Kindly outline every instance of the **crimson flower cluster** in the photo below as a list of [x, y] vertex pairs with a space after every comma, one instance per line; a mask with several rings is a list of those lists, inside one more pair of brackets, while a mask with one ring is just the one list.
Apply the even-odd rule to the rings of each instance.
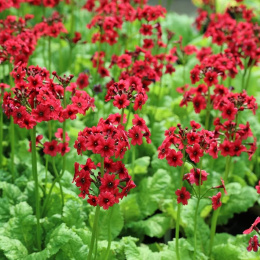
[[[166, 9], [160, 6], [149, 6], [144, 4], [148, 1], [139, 2], [141, 6], [136, 9], [130, 4], [130, 0], [105, 1], [102, 5], [96, 6], [96, 2], [93, 0], [88, 0], [83, 8], [87, 9], [89, 11], [96, 14], [87, 26], [88, 30], [89, 29], [95, 26], [99, 27], [99, 32], [93, 34], [92, 39], [93, 44], [98, 41], [102, 43], [105, 42], [109, 43], [111, 45], [117, 43], [119, 35], [117, 31], [122, 29], [124, 21], [132, 22], [136, 20], [140, 20], [144, 19], [148, 23], [152, 21], [156, 21], [160, 17], [165, 17]], [[151, 35], [151, 29], [150, 25], [147, 26], [143, 25], [140, 32], [146, 35]], [[160, 37], [160, 31], [158, 31], [159, 35]], [[157, 29], [156, 25], [154, 29]]]
[[106, 103], [112, 99], [113, 100], [113, 105], [119, 109], [126, 108], [131, 104], [129, 103], [134, 103], [134, 107], [133, 105], [134, 110], [140, 109], [140, 111], [143, 105], [144, 105], [148, 98], [148, 97], [144, 89], [143, 89], [141, 80], [137, 77], [133, 76], [132, 77], [128, 77], [125, 81], [123, 79], [118, 82], [114, 83], [108, 88], [105, 98]]
[[[37, 38], [34, 33], [34, 28], [28, 28], [27, 21], [33, 18], [33, 15], [26, 15], [24, 19], [22, 18], [18, 18], [15, 16], [7, 16], [5, 20], [0, 20], [0, 62], [8, 61], [13, 62], [17, 64], [20, 62], [27, 63], [29, 57], [33, 52], [37, 43]], [[3, 2], [9, 2], [8, 0]]]
[[[49, 142], [45, 142], [43, 145], [44, 149], [43, 150], [44, 153], [54, 157], [59, 153], [63, 156], [70, 151], [69, 143], [68, 143], [70, 139], [67, 133], [65, 133], [65, 142], [63, 142], [63, 130], [62, 128], [58, 128], [56, 133], [55, 134], [56, 140], [53, 140]], [[36, 139], [36, 145], [37, 143], [37, 137]]]
[[55, 11], [56, 12], [53, 12], [52, 16], [48, 18], [43, 17], [43, 22], [40, 23], [35, 25], [34, 30], [35, 35], [37, 35], [37, 37], [45, 36], [49, 36], [55, 38], [56, 38], [62, 33], [68, 33], [63, 23], [62, 22], [62, 18], [59, 13]]
[[[79, 197], [85, 198], [87, 194], [88, 198], [87, 201], [91, 206], [96, 206], [98, 205], [104, 208], [105, 210], [112, 206], [116, 203], [119, 203], [119, 199], [123, 199], [123, 197], [127, 196], [128, 192], [136, 186], [132, 180], [127, 170], [124, 165], [121, 161], [114, 161], [108, 158], [105, 158], [104, 163], [104, 175], [102, 176], [100, 171], [97, 169], [101, 167], [100, 163], [96, 165], [89, 157], [84, 165], [79, 165], [76, 161], [75, 166], [75, 174], [73, 180], [79, 188], [81, 192], [80, 191]], [[93, 173], [97, 171], [99, 172], [97, 174]]]
[[92, 128], [87, 127], [82, 131], [79, 132], [78, 137], [73, 148], [77, 149], [78, 154], [82, 154], [83, 151], [89, 150], [96, 154], [100, 154], [103, 157], [111, 157], [113, 156], [123, 158], [127, 148], [130, 149], [130, 147], [128, 139], [128, 135], [123, 126], [120, 124], [121, 116], [120, 114], [111, 114], [105, 121], [102, 117], [96, 126], [90, 127]]
[[[92, 128], [87, 127], [82, 131], [80, 131], [74, 146], [79, 154], [87, 150], [91, 151], [95, 154], [100, 154], [104, 161], [104, 173], [102, 173], [102, 163], [95, 165], [93, 161], [89, 158], [85, 165], [80, 165], [81, 169], [79, 171], [79, 164], [75, 162], [75, 175], [73, 180], [80, 189], [81, 192], [79, 196], [83, 198], [88, 194], [88, 203], [94, 206], [98, 205], [106, 209], [112, 206], [125, 196], [129, 190], [136, 187], [123, 163], [120, 161], [115, 161], [110, 157], [113, 157], [122, 159], [127, 149], [130, 149], [130, 145], [128, 139], [128, 135], [131, 137], [130, 129], [128, 134], [121, 122], [121, 114], [111, 114], [105, 121], [102, 117], [96, 126], [90, 127]], [[134, 120], [135, 127], [142, 130], [145, 128], [142, 119], [137, 116]], [[134, 136], [132, 137], [132, 141], [139, 142], [139, 136], [136, 135], [140, 134], [141, 139], [144, 134], [141, 132], [134, 132]], [[96, 168], [99, 167], [101, 171], [96, 174], [93, 172], [98, 169]]]
[[[15, 81], [15, 87], [12, 89], [15, 97], [11, 97], [11, 93], [5, 93], [4, 98], [3, 106], [5, 114], [9, 117], [11, 116], [14, 118], [14, 122], [22, 128], [32, 129], [37, 123], [44, 121], [55, 120], [62, 122], [67, 119], [75, 119], [77, 113], [83, 114], [90, 108], [94, 109], [94, 99], [89, 96], [86, 92], [69, 88], [69, 83], [73, 76], [65, 78], [58, 77], [55, 71], [53, 74], [62, 84], [62, 85], [54, 83], [54, 80], [49, 78], [49, 72], [44, 68], [32, 66], [27, 68], [19, 66], [13, 70], [12, 75]], [[71, 92], [71, 103], [64, 107], [62, 105], [65, 91], [67, 92]]]
[[190, 122], [192, 129], [188, 131], [188, 128], [183, 129], [179, 123], [176, 127], [172, 127], [165, 131], [165, 135], [166, 137], [162, 144], [158, 149], [158, 158], [162, 159], [165, 158], [170, 166], [182, 166], [185, 156], [189, 156], [190, 160], [195, 163], [199, 162], [201, 157], [206, 153], [215, 158], [217, 157], [218, 149], [218, 137], [214, 131], [210, 131], [203, 129], [199, 131], [198, 129], [202, 126], [201, 125], [193, 121]]

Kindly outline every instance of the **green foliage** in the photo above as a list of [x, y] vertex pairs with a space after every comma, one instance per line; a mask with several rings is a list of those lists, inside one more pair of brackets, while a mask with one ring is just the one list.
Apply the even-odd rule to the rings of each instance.
[[8, 237], [0, 235], [0, 258], [1, 256], [1, 252], [2, 250], [4, 254], [7, 259], [14, 260], [18, 260], [23, 259], [27, 256], [28, 252], [25, 246], [20, 241], [16, 239], [12, 239]]
[[226, 185], [226, 187], [228, 194], [226, 199], [221, 208], [220, 215], [218, 221], [219, 224], [226, 224], [230, 218], [232, 218], [235, 213], [245, 212], [249, 208], [253, 206], [256, 201], [258, 197], [258, 195], [255, 189], [251, 187], [247, 186], [243, 187], [238, 183], [231, 183]]
[[[150, 157], [148, 156], [144, 156], [146, 157], [142, 157], [137, 159], [133, 162], [134, 164], [134, 172], [135, 176], [137, 174], [145, 174], [147, 173], [147, 169], [150, 163]], [[132, 173], [132, 169], [131, 167], [133, 166], [127, 165], [125, 166], [129, 169], [128, 171], [130, 175], [134, 173]]]
[[16, 239], [20, 241], [28, 249], [32, 250], [34, 247], [35, 228], [36, 224], [36, 219], [34, 215], [33, 216], [33, 211], [31, 207], [26, 203], [28, 202], [20, 202], [20, 203], [10, 208], [10, 213], [11, 217], [8, 222], [4, 225], [4, 230], [3, 235], [8, 237], [12, 239]]

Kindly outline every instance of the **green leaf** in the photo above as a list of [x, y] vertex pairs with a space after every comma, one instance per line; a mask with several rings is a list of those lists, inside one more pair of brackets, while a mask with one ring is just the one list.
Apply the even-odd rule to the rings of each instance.
[[[179, 241], [179, 245], [180, 259], [192, 259], [194, 249], [191, 245], [186, 239], [182, 238], [180, 238]], [[173, 241], [168, 242], [169, 249], [173, 251], [173, 260], [176, 255], [175, 244], [176, 246], [175, 240]]]
[[87, 247], [88, 246], [84, 245], [80, 237], [63, 223], [54, 230], [50, 236], [46, 249], [48, 252], [48, 256], [51, 256], [59, 252], [59, 250], [63, 251], [65, 255], [69, 257], [69, 259], [83, 259], [87, 257], [87, 251], [88, 253]]
[[[134, 175], [139, 174], [145, 174], [147, 173], [147, 169], [150, 163], [150, 158], [149, 156], [145, 156], [145, 157], [138, 158], [138, 159], [134, 161]], [[127, 165], [125, 166], [129, 169], [128, 171], [130, 175], [132, 174], [132, 170], [131, 165]]]
[[168, 173], [164, 170], [158, 170], [153, 176], [142, 180], [139, 186], [139, 196], [137, 197], [138, 203], [139, 204], [144, 217], [147, 216], [152, 215], [156, 210], [159, 206], [160, 202], [164, 199], [166, 194], [168, 193], [171, 188], [169, 184], [171, 183], [171, 179]]
[[136, 221], [141, 219], [141, 213], [139, 205], [137, 201], [137, 198], [138, 194], [130, 194], [122, 200], [119, 202], [120, 209], [123, 215], [125, 224], [126, 224], [132, 221]]
[[3, 223], [7, 222], [10, 216], [10, 208], [11, 206], [7, 198], [0, 198], [0, 225], [1, 227]]
[[[105, 210], [101, 209], [99, 218], [98, 227], [99, 225], [99, 230], [98, 232], [100, 241], [101, 240], [107, 240], [108, 238], [108, 229], [110, 224], [111, 235], [112, 239], [116, 238], [120, 233], [124, 225], [124, 221], [123, 216], [120, 210], [120, 208], [118, 204], [114, 204], [112, 208], [111, 206], [108, 210]], [[92, 212], [92, 213], [89, 217], [91, 226], [93, 226], [94, 220], [94, 212]]]
[[124, 250], [125, 254], [127, 260], [142, 260], [140, 256], [140, 253], [135, 243], [136, 239], [135, 239], [131, 237], [123, 237], [124, 246]]
[[12, 239], [8, 237], [4, 236], [0, 236], [0, 251], [3, 251], [5, 256], [9, 259], [13, 260], [18, 259], [16, 260], [24, 259], [28, 254], [26, 247], [18, 240], [16, 239]]
[[2, 190], [2, 196], [3, 198], [7, 198], [8, 200], [11, 204], [15, 204], [22, 201], [26, 200], [26, 196], [23, 195], [19, 188], [15, 185], [5, 182], [0, 182], [0, 190]]
[[25, 246], [29, 249], [32, 250], [34, 246], [34, 243], [36, 220], [35, 216], [33, 215], [33, 211], [31, 207], [26, 203], [28, 202], [22, 202], [11, 208], [10, 211], [12, 217], [7, 223], [6, 222], [4, 235], [9, 237], [12, 238], [20, 240], [23, 244]]
[[171, 220], [168, 215], [167, 217], [165, 214], [157, 214], [151, 217], [146, 220], [141, 221], [137, 222], [133, 222], [129, 225], [127, 226], [129, 227], [137, 234], [141, 234], [143, 233], [151, 237], [156, 237], [161, 238], [170, 227]]
[[228, 221], [228, 219], [232, 218], [235, 213], [245, 212], [248, 208], [252, 207], [257, 200], [258, 196], [258, 195], [255, 189], [249, 186], [241, 187], [241, 184], [237, 183], [231, 183], [226, 185], [226, 187], [228, 194], [227, 196], [228, 200], [226, 204], [223, 203], [218, 220], [218, 224], [226, 224]]
[[85, 226], [84, 221], [84, 220], [86, 217], [85, 213], [83, 212], [82, 207], [83, 202], [80, 200], [68, 200], [65, 204], [63, 210], [63, 218], [64, 224], [65, 222], [68, 227], [73, 227], [73, 226], [77, 228], [83, 227]]

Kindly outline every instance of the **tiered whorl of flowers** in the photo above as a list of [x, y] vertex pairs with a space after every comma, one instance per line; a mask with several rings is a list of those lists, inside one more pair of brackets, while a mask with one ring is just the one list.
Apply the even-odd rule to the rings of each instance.
[[[74, 146], [77, 150], [79, 154], [87, 150], [89, 150], [96, 154], [100, 154], [103, 160], [104, 161], [96, 165], [89, 157], [85, 165], [80, 165], [76, 161], [75, 166], [75, 175], [73, 181], [75, 181], [77, 187], [79, 187], [81, 192], [79, 196], [83, 198], [88, 194], [88, 202], [94, 206], [98, 205], [106, 209], [112, 206], [125, 196], [135, 185], [122, 162], [113, 160], [111, 157], [120, 158], [122, 159], [127, 149], [130, 149], [128, 138], [128, 133], [120, 123], [121, 116], [119, 114], [111, 115], [105, 120], [101, 118], [99, 121], [97, 126], [89, 127], [80, 132]], [[98, 166], [99, 170], [97, 174], [94, 173]]]

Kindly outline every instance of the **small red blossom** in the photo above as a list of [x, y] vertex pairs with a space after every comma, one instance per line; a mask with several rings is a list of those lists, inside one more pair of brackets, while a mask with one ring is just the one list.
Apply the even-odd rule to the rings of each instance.
[[200, 161], [200, 157], [204, 156], [203, 155], [203, 150], [201, 149], [199, 144], [195, 143], [193, 147], [189, 146], [186, 150], [186, 151], [188, 154], [190, 158], [193, 162], [198, 163]]
[[183, 205], [187, 205], [188, 203], [188, 199], [190, 199], [190, 194], [187, 190], [186, 192], [186, 188], [184, 187], [182, 187], [181, 190], [179, 189], [174, 193], [178, 196], [177, 199], [177, 203], [182, 203]]
[[256, 189], [258, 194], [260, 194], [260, 182], [259, 180], [258, 185], [255, 186]]
[[260, 247], [258, 240], [258, 238], [255, 234], [254, 236], [250, 238], [249, 243], [249, 247], [248, 245], [247, 249], [249, 252], [253, 250], [255, 252], [259, 251], [258, 250], [259, 245]]
[[103, 207], [103, 209], [107, 210], [107, 209], [115, 204], [115, 197], [112, 193], [105, 191], [106, 192], [101, 192], [98, 197], [98, 202], [99, 206]]
[[218, 192], [216, 195], [211, 198], [212, 202], [212, 206], [214, 210], [218, 209], [222, 204], [221, 199], [220, 201], [221, 197], [221, 192]]
[[259, 232], [259, 228], [258, 230], [257, 226], [260, 222], [260, 217], [257, 217], [253, 224], [252, 224], [250, 228], [244, 231], [243, 230], [243, 234], [248, 234], [252, 232], [253, 230], [257, 230], [255, 231]]
[[52, 156], [56, 156], [59, 151], [61, 150], [59, 150], [60, 146], [59, 148], [58, 143], [56, 140], [52, 140], [51, 142], [45, 142], [44, 144], [44, 148], [43, 152], [46, 154], [48, 154]]
[[183, 156], [182, 152], [180, 151], [176, 152], [174, 149], [170, 149], [167, 154], [166, 156], [166, 160], [167, 160], [169, 165], [172, 166], [176, 167], [178, 166], [182, 166], [183, 162], [182, 160]]

